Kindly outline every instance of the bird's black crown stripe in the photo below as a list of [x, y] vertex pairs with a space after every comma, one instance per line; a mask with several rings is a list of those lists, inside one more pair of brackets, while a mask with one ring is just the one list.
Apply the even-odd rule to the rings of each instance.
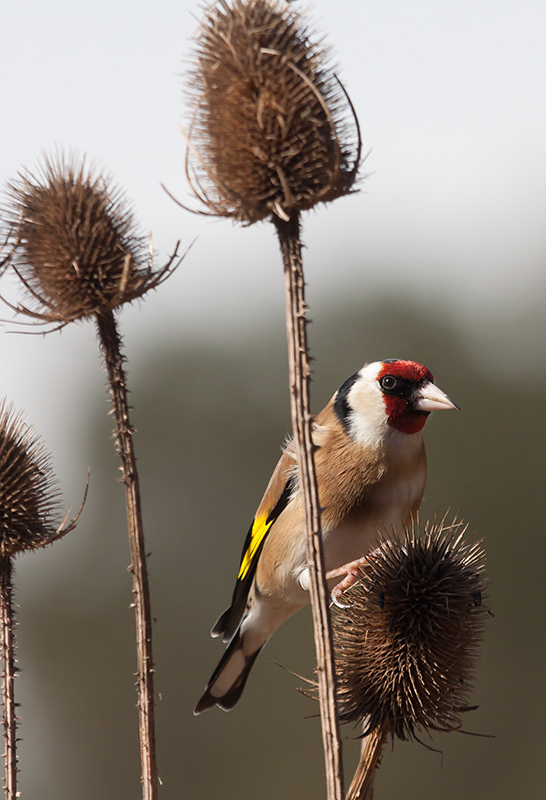
[[359, 371], [347, 379], [341, 386], [336, 395], [334, 403], [334, 410], [343, 427], [347, 430], [349, 425], [348, 417], [351, 410], [348, 403], [348, 394], [350, 390], [359, 377]]

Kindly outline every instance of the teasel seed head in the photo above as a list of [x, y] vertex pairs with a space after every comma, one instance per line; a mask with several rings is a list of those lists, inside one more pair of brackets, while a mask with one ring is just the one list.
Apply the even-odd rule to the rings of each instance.
[[278, 0], [220, 0], [206, 11], [197, 36], [197, 41], [186, 83], [191, 112], [188, 125], [187, 176], [193, 191], [213, 215], [225, 216], [249, 224], [268, 218], [286, 221], [302, 211], [350, 192], [356, 179], [360, 158], [360, 137], [357, 119], [347, 94], [337, 79], [331, 64], [330, 50], [314, 36], [293, 4]]
[[348, 608], [335, 612], [332, 618], [336, 665], [340, 722], [362, 723], [364, 735], [379, 729], [401, 739], [418, 738], [420, 732], [430, 730], [452, 731], [461, 727], [460, 715], [467, 709], [478, 645], [482, 639], [485, 609], [482, 603], [485, 589], [484, 553], [480, 545], [467, 542], [464, 537], [466, 528], [458, 521], [448, 524], [426, 524], [423, 534], [414, 526], [402, 541], [383, 539], [378, 548], [371, 553], [360, 580], [347, 595]]
[[72, 523], [66, 528], [58, 523], [60, 496], [51, 465], [51, 459], [33, 428], [25, 423], [22, 414], [16, 412], [5, 399], [0, 401], [0, 557], [10, 557], [21, 551], [39, 548], [53, 541], [74, 527]]
[[121, 191], [112, 185], [110, 180], [87, 166], [85, 160], [59, 153], [52, 157], [45, 156], [36, 173], [21, 172], [17, 180], [8, 185], [3, 221], [11, 247], [10, 261], [27, 290], [29, 305], [17, 305], [16, 310], [43, 322], [64, 324], [98, 314], [108, 313], [159, 285], [169, 275], [174, 256], [162, 270], [154, 271], [144, 238], [139, 234], [130, 208]]

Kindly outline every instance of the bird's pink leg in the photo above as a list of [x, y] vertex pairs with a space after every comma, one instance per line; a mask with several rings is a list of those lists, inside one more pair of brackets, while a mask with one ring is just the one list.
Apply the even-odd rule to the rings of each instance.
[[366, 556], [348, 563], [326, 573], [326, 579], [329, 580], [338, 577], [344, 576], [342, 580], [337, 583], [332, 590], [331, 595], [332, 602], [339, 608], [345, 608], [349, 607], [341, 602], [341, 598], [344, 592], [352, 586], [360, 576], [360, 568], [368, 561], [368, 557]]

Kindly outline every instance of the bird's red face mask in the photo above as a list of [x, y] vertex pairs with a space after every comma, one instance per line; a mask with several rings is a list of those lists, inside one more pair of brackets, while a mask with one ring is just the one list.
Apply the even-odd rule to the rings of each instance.
[[457, 407], [451, 402], [445, 393], [435, 386], [431, 372], [423, 366], [413, 361], [392, 360], [384, 362], [377, 379], [382, 393], [389, 424], [396, 429], [407, 434], [418, 433], [424, 426], [430, 411]]

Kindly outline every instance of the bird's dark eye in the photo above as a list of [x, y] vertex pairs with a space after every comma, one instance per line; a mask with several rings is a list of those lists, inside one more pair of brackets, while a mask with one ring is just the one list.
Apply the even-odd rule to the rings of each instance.
[[396, 387], [398, 382], [396, 377], [390, 375], [386, 375], [381, 378], [379, 382], [382, 389], [388, 391], [392, 391]]

